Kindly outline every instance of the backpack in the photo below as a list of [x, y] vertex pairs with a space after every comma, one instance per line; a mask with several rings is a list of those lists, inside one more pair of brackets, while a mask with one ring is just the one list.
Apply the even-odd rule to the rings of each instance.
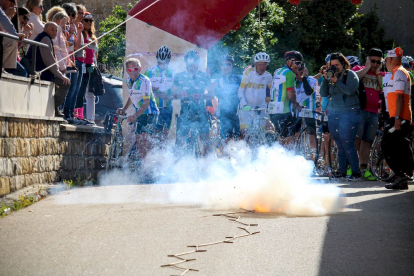
[[[365, 88], [363, 82], [360, 78], [359, 83], [358, 89], [356, 92], [358, 96], [360, 105], [360, 109], [363, 110], [366, 108], [367, 100], [367, 98]], [[348, 70], [346, 70], [346, 71], [343, 78], [343, 83], [346, 84], [348, 74]]]

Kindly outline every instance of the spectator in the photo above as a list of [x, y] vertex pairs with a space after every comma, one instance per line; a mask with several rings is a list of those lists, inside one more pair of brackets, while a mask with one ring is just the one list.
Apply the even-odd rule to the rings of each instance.
[[355, 144], [359, 157], [361, 173], [362, 179], [373, 181], [378, 180], [372, 174], [368, 168], [368, 164], [371, 146], [377, 133], [379, 120], [378, 109], [380, 99], [382, 80], [384, 74], [380, 72], [383, 54], [381, 50], [376, 48], [371, 48], [368, 55], [365, 66], [356, 66], [351, 69], [356, 72], [361, 83], [362, 80], [365, 89], [367, 100], [365, 106], [361, 106], [361, 120], [358, 127], [357, 136], [355, 140]]
[[[40, 77], [43, 80], [50, 81], [55, 83], [55, 116], [62, 117], [64, 116], [59, 112], [58, 107], [63, 103], [70, 85], [70, 80], [60, 72], [56, 63], [52, 39], [53, 40], [56, 36], [58, 31], [58, 27], [56, 23], [52, 22], [45, 23], [44, 31], [37, 36], [34, 40], [35, 41], [43, 43], [49, 46], [49, 49], [40, 47], [37, 47], [36, 52], [36, 63], [35, 70], [39, 72], [43, 70], [52, 65], [52, 67], [42, 73]], [[29, 47], [27, 56], [29, 60], [31, 59], [33, 47]]]
[[42, 21], [43, 1], [41, 0], [27, 0], [26, 4], [26, 8], [30, 11], [30, 17], [28, 23], [28, 24], [33, 23], [32, 38], [36, 38], [39, 33], [43, 32], [44, 28], [44, 24]]
[[[330, 132], [338, 147], [338, 156], [339, 166], [338, 171], [333, 175], [336, 177], [346, 177], [347, 158], [351, 166], [352, 175], [348, 176], [346, 180], [358, 180], [361, 176], [357, 152], [354, 145], [357, 129], [355, 126], [359, 124], [360, 118], [360, 107], [357, 92], [359, 82], [357, 74], [350, 69], [350, 65], [347, 59], [340, 53], [332, 53], [330, 59], [330, 68], [324, 71], [324, 79], [321, 86], [321, 96], [324, 97], [330, 96], [330, 100], [328, 104], [328, 123]], [[328, 78], [328, 72], [333, 74]]]
[[66, 13], [66, 12], [62, 7], [58, 6], [55, 6], [51, 8], [47, 11], [46, 16], [46, 20], [47, 22], [51, 22], [53, 21], [53, 17], [58, 13], [61, 12]]
[[394, 49], [387, 51], [385, 58], [387, 70], [392, 74], [390, 79], [384, 87], [390, 117], [385, 125], [381, 146], [386, 162], [395, 174], [385, 186], [388, 189], [408, 189], [408, 182], [413, 174], [414, 164], [412, 151], [408, 137], [410, 133], [410, 123], [412, 120], [412, 112], [410, 108], [411, 85], [409, 73], [402, 65], [403, 50], [398, 47]]
[[59, 63], [59, 70], [64, 74], [65, 74], [68, 66], [71, 67], [73, 66], [69, 57], [68, 58], [69, 54], [67, 48], [67, 42], [62, 30], [65, 28], [66, 24], [67, 23], [69, 18], [68, 17], [66, 13], [67, 12], [59, 12], [54, 15], [54, 16], [52, 20], [54, 22], [58, 25], [58, 31], [57, 35], [55, 39], [53, 39], [54, 46], [56, 58]]
[[77, 103], [76, 107], [83, 107], [83, 99], [85, 96], [86, 104], [86, 120], [93, 122], [95, 118], [95, 95], [91, 92], [88, 91], [89, 81], [90, 75], [93, 71], [96, 65], [96, 61], [98, 57], [98, 44], [96, 40], [94, 22], [92, 14], [86, 11], [84, 18], [82, 22], [84, 28], [82, 32], [84, 39], [84, 43], [87, 44], [94, 41], [90, 46], [85, 49], [85, 58], [78, 58], [85, 63], [86, 71], [83, 75], [82, 83], [78, 94]]
[[[78, 77], [77, 94], [76, 103], [74, 111], [74, 115], [76, 118], [83, 119], [83, 95], [80, 99], [79, 94], [80, 88], [83, 76], [83, 72], [86, 72], [85, 64], [84, 63], [84, 59], [85, 51], [84, 51], [77, 53], [76, 57], [77, 63], [76, 61], [77, 68], [78, 68], [80, 72], [79, 73], [80, 77]], [[79, 4], [75, 6], [77, 10], [77, 15], [73, 22], [76, 24], [82, 24], [82, 22], [84, 15], [86, 11], [86, 7], [83, 5]], [[84, 41], [83, 32], [81, 32], [81, 38], [82, 46], [80, 47], [83, 47]], [[77, 65], [79, 64], [80, 66]]]
[[[71, 85], [68, 92], [65, 102], [64, 112], [65, 116], [69, 123], [74, 123], [78, 124], [82, 122], [78, 120], [74, 114], [75, 110], [75, 106], [83, 75], [82, 70], [82, 66], [83, 62], [80, 61], [79, 58], [83, 58], [84, 54], [84, 50], [82, 50], [69, 57], [74, 65], [72, 68], [67, 68], [77, 71], [66, 76], [71, 79]], [[79, 22], [75, 24], [75, 19], [78, 15], [76, 6], [72, 3], [67, 3], [62, 6], [65, 10], [69, 17], [69, 24], [64, 32], [66, 36], [68, 45], [68, 50], [70, 55], [84, 45], [82, 32], [83, 28], [83, 24]]]
[[[3, 31], [13, 35], [18, 36], [22, 39], [24, 39], [24, 35], [17, 32], [12, 23], [11, 20], [15, 13], [16, 7], [16, 2], [13, 0], [0, 0], [0, 25]], [[10, 39], [4, 38], [3, 41], [3, 55], [2, 68], [11, 69], [11, 70], [16, 69], [17, 63], [17, 53], [18, 45], [16, 41]]]

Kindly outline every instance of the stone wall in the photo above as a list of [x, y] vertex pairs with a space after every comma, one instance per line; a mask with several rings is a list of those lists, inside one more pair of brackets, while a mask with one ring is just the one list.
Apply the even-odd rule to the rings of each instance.
[[34, 184], [48, 184], [63, 180], [96, 180], [99, 171], [103, 171], [110, 140], [110, 135], [104, 133], [103, 128], [97, 127], [78, 127], [67, 125], [61, 125], [62, 121], [58, 119], [39, 119], [4, 117], [0, 117], [0, 197]]

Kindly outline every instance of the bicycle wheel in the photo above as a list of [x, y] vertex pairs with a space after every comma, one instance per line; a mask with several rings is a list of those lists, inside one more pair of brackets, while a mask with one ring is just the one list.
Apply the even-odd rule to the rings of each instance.
[[372, 173], [375, 176], [379, 179], [385, 178], [389, 177], [391, 173], [391, 169], [388, 166], [386, 162], [381, 149], [381, 145], [382, 137], [377, 135], [371, 149], [370, 160], [370, 165]]
[[115, 167], [119, 167], [118, 163], [121, 156], [122, 158], [123, 150], [123, 136], [119, 134], [115, 134], [112, 139], [111, 146], [110, 144], [109, 152], [106, 165], [106, 172], [115, 168]]
[[315, 164], [317, 155], [318, 142], [316, 139], [315, 134], [311, 129], [307, 128], [305, 128], [300, 134], [298, 141], [297, 139], [296, 149], [298, 154], [303, 156], [306, 158], [305, 159], [313, 161]]
[[138, 171], [140, 167], [141, 163], [141, 161], [138, 154], [137, 143], [135, 142], [128, 154], [127, 157], [127, 164], [128, 168], [131, 172]]
[[337, 171], [339, 167], [338, 150], [337, 146], [333, 138], [331, 136], [329, 139], [329, 144], [328, 148], [329, 156], [328, 154], [329, 160], [329, 164], [331, 168], [333, 171]]

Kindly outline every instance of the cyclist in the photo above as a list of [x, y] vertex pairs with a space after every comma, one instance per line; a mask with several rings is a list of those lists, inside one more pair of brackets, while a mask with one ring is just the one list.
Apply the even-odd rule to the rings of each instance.
[[190, 129], [197, 129], [199, 133], [204, 149], [203, 155], [210, 151], [208, 115], [206, 110], [205, 99], [210, 101], [214, 98], [214, 94], [211, 83], [210, 77], [205, 73], [198, 70], [199, 68], [200, 56], [198, 52], [194, 50], [189, 50], [184, 57], [187, 70], [176, 74], [173, 82], [172, 93], [174, 97], [181, 99], [181, 108], [180, 115], [177, 120], [177, 129], [176, 144], [179, 148], [183, 146]]
[[[249, 113], [251, 109], [256, 107], [261, 108], [266, 108], [266, 104], [270, 101], [270, 92], [272, 76], [266, 69], [270, 61], [269, 55], [263, 52], [259, 52], [254, 57], [254, 66], [248, 66], [244, 71], [240, 86], [238, 90], [238, 94], [240, 101], [240, 111], [239, 115], [241, 132], [243, 136], [248, 128], [249, 128], [253, 119]], [[268, 129], [274, 130], [274, 128], [268, 120], [264, 126]], [[261, 111], [261, 115], [265, 116], [265, 111]]]
[[217, 96], [219, 103], [219, 114], [222, 137], [226, 139], [226, 143], [231, 139], [240, 135], [240, 125], [239, 118], [237, 114], [238, 104], [239, 106], [239, 100], [237, 92], [241, 82], [241, 77], [237, 75], [232, 74], [234, 62], [233, 56], [229, 55], [223, 55], [220, 60], [221, 76], [215, 80], [213, 86], [216, 97]]
[[351, 68], [356, 67], [354, 66], [359, 66], [360, 64], [359, 65], [359, 61], [358, 57], [354, 56], [347, 56], [346, 58], [349, 62], [351, 66]]
[[277, 69], [274, 75], [272, 86], [271, 101], [269, 104], [269, 108], [270, 118], [279, 133], [281, 138], [286, 138], [281, 141], [284, 145], [289, 144], [294, 133], [293, 131], [290, 131], [290, 126], [294, 124], [294, 120], [292, 115], [292, 111], [301, 110], [301, 107], [296, 98], [295, 85], [296, 87], [296, 80], [302, 82], [305, 88], [310, 87], [306, 77], [302, 78], [303, 67], [304, 69], [303, 57], [301, 53], [297, 51], [289, 51], [284, 54], [285, 65], [281, 68]]
[[125, 63], [126, 69], [128, 76], [126, 80], [126, 83], [129, 90], [129, 97], [124, 107], [118, 109], [117, 114], [124, 114], [132, 103], [135, 112], [127, 117], [127, 121], [130, 123], [137, 123], [135, 134], [136, 134], [138, 156], [140, 160], [143, 160], [150, 149], [151, 145], [149, 138], [148, 128], [147, 125], [155, 123], [159, 112], [152, 90], [151, 82], [148, 77], [141, 74], [141, 64], [139, 60], [135, 58], [129, 58]]
[[157, 65], [148, 69], [144, 75], [148, 77], [151, 81], [152, 86], [155, 97], [156, 102], [160, 112], [158, 119], [158, 126], [164, 129], [161, 134], [161, 141], [165, 141], [167, 138], [172, 119], [171, 92], [171, 88], [173, 84], [173, 80], [175, 75], [175, 71], [169, 67], [170, 60], [172, 55], [171, 51], [168, 46], [163, 45], [159, 48], [156, 54]]

